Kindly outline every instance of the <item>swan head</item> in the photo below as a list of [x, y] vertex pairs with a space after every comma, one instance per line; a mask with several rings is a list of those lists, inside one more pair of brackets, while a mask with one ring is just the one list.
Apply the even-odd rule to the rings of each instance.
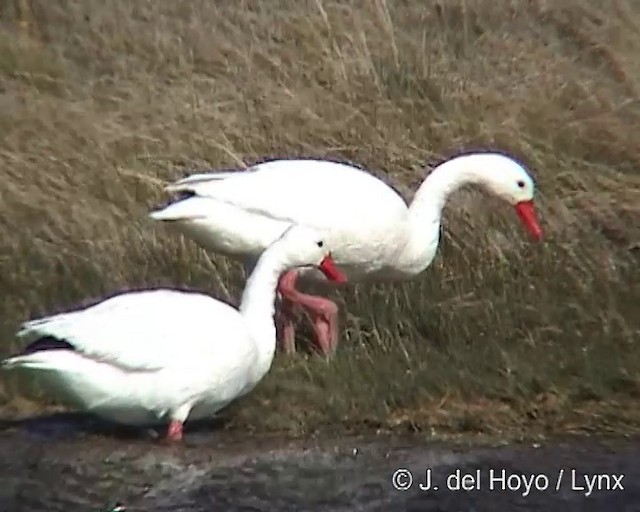
[[473, 167], [477, 172], [477, 178], [489, 191], [515, 207], [518, 216], [527, 230], [535, 240], [540, 240], [544, 234], [539, 224], [534, 204], [535, 185], [533, 179], [524, 166], [512, 158], [498, 153], [487, 153], [483, 154], [470, 155], [475, 161]]
[[326, 276], [328, 280], [339, 283], [345, 283], [347, 279], [343, 272], [339, 270], [331, 254], [331, 251], [324, 235], [318, 230], [303, 226], [295, 225], [286, 230], [279, 240], [274, 243], [279, 246], [283, 259], [289, 268], [300, 267], [307, 267], [311, 266], [316, 267]]

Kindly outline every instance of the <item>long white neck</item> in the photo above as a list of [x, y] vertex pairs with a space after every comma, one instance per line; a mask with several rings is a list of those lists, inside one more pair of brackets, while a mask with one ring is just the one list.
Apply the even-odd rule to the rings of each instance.
[[257, 380], [261, 379], [268, 371], [273, 360], [276, 348], [276, 329], [274, 321], [276, 291], [279, 278], [286, 265], [278, 253], [267, 251], [261, 256], [248, 279], [243, 294], [239, 310], [245, 321], [249, 332], [256, 346], [258, 356], [255, 368]]
[[[451, 194], [466, 184], [484, 182], [483, 176], [474, 169], [481, 168], [476, 160], [484, 155], [471, 155], [461, 156], [447, 161], [435, 168], [419, 187], [409, 208], [409, 240], [395, 265], [398, 271], [408, 276], [416, 275], [426, 269], [432, 262], [436, 254], [439, 242], [442, 212]], [[471, 166], [471, 159], [475, 160]]]

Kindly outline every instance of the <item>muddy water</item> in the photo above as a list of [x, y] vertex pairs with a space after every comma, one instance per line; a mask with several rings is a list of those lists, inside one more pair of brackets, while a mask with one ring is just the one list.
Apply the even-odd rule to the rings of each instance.
[[[168, 448], [136, 431], [127, 435], [101, 430], [76, 417], [64, 417], [7, 425], [0, 431], [0, 511], [94, 512], [110, 510], [120, 501], [127, 511], [179, 512], [214, 511], [402, 511], [595, 510], [640, 511], [640, 439], [602, 439], [558, 440], [537, 445], [523, 444], [495, 447], [448, 446], [419, 439], [352, 438], [335, 441], [261, 441], [244, 439], [216, 429], [189, 432], [185, 446]], [[409, 490], [395, 490], [391, 476], [400, 468], [409, 472], [396, 472], [397, 485], [406, 487], [413, 480]], [[431, 490], [420, 490], [426, 481], [426, 469], [431, 469]], [[591, 481], [599, 473], [591, 492], [585, 476]]]

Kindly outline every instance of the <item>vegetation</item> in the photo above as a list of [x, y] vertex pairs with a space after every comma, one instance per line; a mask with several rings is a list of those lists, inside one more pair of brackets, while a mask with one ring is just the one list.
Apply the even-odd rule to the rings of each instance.
[[[353, 286], [336, 296], [342, 308], [342, 336], [337, 357], [329, 363], [312, 356], [278, 357], [270, 375], [252, 395], [228, 410], [226, 428], [307, 435], [316, 430], [410, 429], [438, 435], [474, 432], [501, 436], [551, 432], [635, 431], [640, 424], [636, 403], [640, 389], [640, 273], [640, 103], [640, 5], [630, 0], [568, 0], [564, 2], [488, 0], [413, 2], [401, 0], [274, 0], [270, 2], [34, 0], [31, 7], [1, 0], [0, 67], [0, 291], [0, 326], [5, 354], [17, 348], [12, 334], [23, 320], [64, 310], [120, 289], [162, 285], [194, 287], [220, 297], [239, 297], [244, 281], [240, 264], [204, 251], [147, 218], [148, 210], [166, 199], [162, 185], [194, 168], [238, 166], [269, 156], [321, 156], [358, 162], [410, 195], [428, 172], [424, 165], [462, 150], [492, 148], [510, 152], [528, 165], [539, 184], [538, 207], [547, 238], [541, 245], [531, 244], [510, 207], [475, 190], [461, 192], [448, 204], [440, 253], [431, 268], [410, 284]], [[7, 413], [31, 411], [24, 396], [39, 396], [26, 383], [5, 379], [0, 396]]]

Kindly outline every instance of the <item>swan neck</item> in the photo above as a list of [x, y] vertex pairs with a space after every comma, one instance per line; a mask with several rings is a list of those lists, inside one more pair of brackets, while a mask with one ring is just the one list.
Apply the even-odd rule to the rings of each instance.
[[434, 169], [426, 178], [418, 189], [409, 208], [409, 235], [408, 242], [398, 263], [398, 267], [407, 275], [415, 275], [426, 269], [431, 263], [435, 257], [440, 237], [442, 212], [451, 194], [466, 184], [479, 181], [466, 157], [459, 157], [443, 163]]
[[257, 353], [256, 370], [258, 379], [268, 372], [274, 356], [276, 347], [276, 329], [274, 321], [276, 291], [280, 275], [286, 266], [278, 254], [267, 250], [261, 256], [248, 279], [243, 293], [239, 311], [244, 318], [250, 335], [255, 343]]
[[465, 185], [478, 182], [480, 178], [469, 163], [470, 156], [457, 158], [447, 161], [436, 167], [424, 181], [418, 189], [410, 207], [411, 214], [415, 217], [421, 217], [425, 215], [437, 215], [440, 219], [443, 210], [451, 194]]

